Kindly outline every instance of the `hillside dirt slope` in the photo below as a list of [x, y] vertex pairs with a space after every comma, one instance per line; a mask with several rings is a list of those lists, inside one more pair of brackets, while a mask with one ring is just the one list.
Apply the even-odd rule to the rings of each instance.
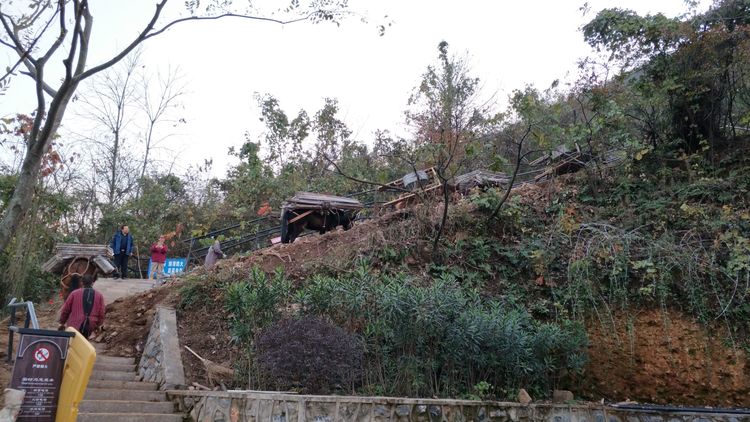
[[615, 326], [592, 321], [587, 325], [590, 343], [586, 381], [578, 393], [593, 399], [605, 398], [614, 401], [629, 399], [642, 402], [731, 407], [750, 407], [750, 363], [745, 352], [727, 344], [723, 333], [710, 333], [690, 317], [676, 311], [645, 310], [631, 317], [615, 317]]
[[[750, 406], [750, 367], [744, 351], [731, 347], [720, 337], [713, 337], [688, 315], [675, 311], [644, 310], [633, 316], [615, 317], [614, 324], [591, 321], [588, 325], [590, 362], [576, 395], [593, 400], [621, 401], [627, 399], [641, 402], [721, 406]], [[255, 265], [269, 273], [281, 266], [290, 278], [301, 284], [314, 271], [338, 269], [336, 264], [353, 259], [359, 252], [379, 247], [386, 242], [384, 232], [389, 230], [408, 231], [413, 225], [406, 213], [400, 212], [360, 223], [351, 230], [303, 237], [293, 244], [272, 246], [247, 256], [222, 261], [215, 270], [222, 277], [231, 276], [240, 279]], [[116, 301], [108, 309], [108, 333], [118, 333], [107, 338], [108, 345], [119, 354], [138, 356], [148, 330], [154, 306], [159, 302], [176, 304], [176, 296], [169, 293], [179, 287], [180, 281], [150, 292]], [[179, 332], [181, 344], [190, 346], [202, 356], [230, 368], [240, 352], [231, 346], [225, 312], [219, 304], [221, 299], [219, 290], [210, 290], [217, 295], [207, 301], [213, 305], [196, 310], [179, 312]], [[194, 356], [182, 351], [188, 379], [206, 384], [204, 367]], [[201, 269], [196, 272], [209, 282], [211, 278]]]

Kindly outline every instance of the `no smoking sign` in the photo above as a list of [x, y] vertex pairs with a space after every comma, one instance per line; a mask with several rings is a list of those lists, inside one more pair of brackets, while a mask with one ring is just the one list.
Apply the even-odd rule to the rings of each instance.
[[42, 363], [47, 361], [50, 357], [50, 350], [45, 347], [39, 347], [34, 353], [34, 359], [38, 362]]

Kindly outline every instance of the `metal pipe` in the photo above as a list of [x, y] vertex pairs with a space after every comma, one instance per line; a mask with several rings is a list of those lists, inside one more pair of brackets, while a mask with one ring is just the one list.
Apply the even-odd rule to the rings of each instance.
[[708, 413], [733, 414], [750, 415], [750, 409], [738, 409], [716, 408], [684, 407], [682, 407], [667, 405], [630, 404], [616, 404], [610, 406], [617, 409], [653, 412], [671, 412], [694, 413]]

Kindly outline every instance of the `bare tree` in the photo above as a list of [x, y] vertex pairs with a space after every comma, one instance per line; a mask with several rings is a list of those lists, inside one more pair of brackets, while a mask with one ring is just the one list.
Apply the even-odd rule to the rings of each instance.
[[[156, 3], [155, 9], [141, 31], [114, 56], [102, 63], [92, 66], [87, 62], [92, 38], [93, 17], [89, 0], [27, 0], [9, 4], [5, 2], [0, 7], [0, 44], [16, 53], [25, 69], [22, 73], [34, 80], [34, 94], [37, 102], [33, 125], [30, 132], [27, 151], [18, 178], [18, 182], [0, 223], [0, 251], [4, 250], [14, 235], [31, 204], [35, 186], [39, 178], [42, 157], [49, 148], [65, 115], [66, 110], [81, 82], [119, 62], [144, 41], [163, 33], [173, 26], [184, 22], [221, 19], [229, 17], [282, 24], [303, 21], [332, 21], [341, 17], [342, 11], [346, 6], [346, 0], [315, 0], [305, 3], [293, 0], [286, 10], [294, 16], [286, 20], [229, 12], [226, 7], [233, 2], [227, 0], [187, 1], [186, 6], [191, 15], [173, 20], [161, 26], [159, 21], [168, 0], [161, 0]], [[52, 58], [62, 56], [62, 80], [47, 75], [48, 64], [53, 63]], [[48, 44], [42, 48], [39, 41], [48, 39]]]
[[155, 93], [152, 79], [142, 74], [140, 86], [141, 92], [139, 106], [146, 115], [147, 124], [144, 140], [145, 148], [140, 175], [141, 179], [145, 178], [152, 150], [166, 137], [155, 137], [157, 126], [161, 123], [166, 123], [170, 121], [169, 111], [179, 105], [180, 98], [185, 95], [185, 87], [182, 81], [179, 70], [170, 68], [165, 76], [157, 75], [156, 83], [158, 87]]
[[119, 64], [102, 72], [89, 80], [90, 81], [79, 96], [81, 103], [81, 117], [94, 123], [94, 128], [82, 136], [93, 145], [91, 159], [92, 169], [106, 180], [104, 195], [107, 205], [112, 206], [135, 185], [135, 179], [133, 161], [128, 158], [134, 152], [127, 148], [127, 128], [132, 124], [140, 93], [137, 86], [137, 71], [140, 66], [140, 49], [136, 50]]

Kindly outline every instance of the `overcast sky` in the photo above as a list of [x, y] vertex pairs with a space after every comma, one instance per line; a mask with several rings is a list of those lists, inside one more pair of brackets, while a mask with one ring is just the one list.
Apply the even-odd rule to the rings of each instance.
[[[324, 96], [340, 100], [341, 116], [359, 140], [369, 143], [375, 129], [387, 129], [395, 133], [404, 133], [403, 114], [409, 94], [428, 65], [436, 62], [438, 42], [445, 39], [453, 53], [467, 56], [473, 75], [480, 78], [486, 95], [495, 95], [501, 107], [512, 90], [531, 84], [544, 89], [556, 79], [565, 79], [575, 72], [575, 63], [590, 52], [579, 31], [580, 26], [595, 16], [596, 11], [609, 7], [629, 8], [641, 13], [663, 13], [672, 17], [685, 11], [684, 0], [589, 0], [590, 11], [585, 17], [580, 10], [584, 0], [534, 0], [518, 1], [496, 0], [350, 0], [351, 8], [370, 20], [366, 24], [353, 17], [339, 25], [301, 23], [283, 26], [275, 24], [234, 20], [185, 23], [145, 43], [144, 60], [147, 69], [164, 71], [169, 66], [181, 68], [188, 90], [178, 115], [188, 122], [163, 144], [162, 158], [178, 157], [178, 170], [207, 158], [214, 159], [214, 175], [223, 177], [227, 167], [236, 161], [226, 155], [229, 147], [242, 145], [247, 131], [255, 139], [262, 131], [252, 93], [270, 93], [279, 99], [282, 107], [292, 116], [302, 107], [312, 115], [322, 106]], [[154, 9], [155, 0], [90, 0], [95, 24], [89, 64], [101, 62], [123, 46], [145, 25]], [[34, 109], [33, 85], [17, 76], [5, 96], [0, 97], [0, 116]], [[392, 23], [383, 36], [379, 36], [376, 26], [386, 14]], [[167, 17], [177, 15], [185, 2], [174, 0], [166, 12]], [[0, 65], [4, 66], [15, 58], [6, 50], [0, 50]], [[78, 127], [71, 110], [63, 124]]]

